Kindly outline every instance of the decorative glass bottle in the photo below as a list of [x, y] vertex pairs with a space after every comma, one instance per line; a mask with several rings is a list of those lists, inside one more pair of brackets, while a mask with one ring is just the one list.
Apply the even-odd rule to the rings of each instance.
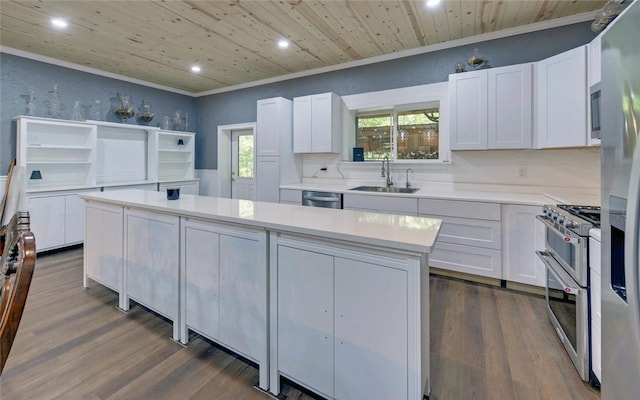
[[122, 119], [122, 123], [127, 123], [127, 120], [135, 115], [133, 108], [130, 103], [130, 96], [126, 94], [122, 94], [120, 97], [120, 104], [115, 110], [116, 115]]
[[151, 110], [151, 105], [150, 103], [145, 101], [146, 100], [142, 100], [142, 103], [140, 107], [140, 119], [143, 121], [145, 125], [149, 125], [150, 121], [151, 122], [155, 115]]
[[58, 90], [58, 84], [53, 82], [53, 88], [51, 92], [51, 99], [48, 103], [48, 110], [50, 118], [60, 118], [61, 109], [62, 107], [60, 103], [60, 96]]

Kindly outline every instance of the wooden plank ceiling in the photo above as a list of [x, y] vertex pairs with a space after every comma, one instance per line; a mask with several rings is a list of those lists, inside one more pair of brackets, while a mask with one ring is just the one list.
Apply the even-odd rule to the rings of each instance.
[[[361, 0], [199, 1], [191, 0], [143, 1], [2, 1], [0, 5], [0, 45], [158, 84], [194, 93], [203, 92], [322, 67], [330, 66], [520, 26], [600, 10], [607, 0], [445, 0], [436, 8], [427, 8], [422, 0]], [[64, 31], [52, 30], [50, 23], [51, 16], [65, 17], [71, 25]], [[288, 50], [279, 50], [276, 41], [285, 37], [292, 43]], [[194, 63], [201, 65], [202, 71], [198, 74], [190, 72], [189, 67]]]

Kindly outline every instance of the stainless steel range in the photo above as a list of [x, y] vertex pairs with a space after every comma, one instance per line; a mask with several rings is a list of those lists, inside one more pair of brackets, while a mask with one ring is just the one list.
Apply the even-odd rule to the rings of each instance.
[[536, 252], [544, 263], [547, 271], [546, 294], [547, 309], [550, 320], [583, 381], [589, 381], [590, 373], [589, 290], [589, 263], [588, 256], [589, 230], [600, 225], [600, 207], [590, 206], [560, 205], [544, 205], [542, 215], [536, 216], [546, 226], [545, 241], [546, 251]]

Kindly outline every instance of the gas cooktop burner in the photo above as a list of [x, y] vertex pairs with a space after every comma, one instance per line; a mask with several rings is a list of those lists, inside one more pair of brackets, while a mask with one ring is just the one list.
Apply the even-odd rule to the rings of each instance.
[[594, 227], [600, 227], [600, 207], [598, 206], [572, 205], [560, 204], [557, 206], [573, 215], [574, 215], [586, 220], [594, 225]]

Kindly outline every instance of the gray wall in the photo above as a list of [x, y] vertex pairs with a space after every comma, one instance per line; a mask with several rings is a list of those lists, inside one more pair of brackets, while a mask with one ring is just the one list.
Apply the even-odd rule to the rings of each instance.
[[[128, 93], [131, 98], [131, 103], [137, 115], [128, 121], [128, 124], [143, 124], [137, 120], [139, 106], [143, 100], [150, 102], [155, 116], [150, 125], [157, 126], [165, 115], [172, 117], [177, 109], [190, 114], [190, 130], [196, 130], [195, 105], [195, 98], [127, 82], [24, 58], [5, 53], [0, 53], [0, 175], [5, 175], [8, 170], [11, 160], [15, 158], [16, 136], [15, 122], [11, 118], [26, 114], [26, 100], [23, 96], [27, 94], [29, 86], [34, 88], [36, 100], [35, 117], [49, 117], [47, 105], [51, 98], [52, 83], [57, 83], [61, 103], [64, 107], [60, 118], [71, 119], [74, 102], [79, 101], [85, 105], [93, 104], [95, 99], [101, 100], [102, 120], [120, 122], [114, 112], [118, 93]], [[94, 119], [91, 113], [86, 119]], [[90, 107], [89, 112], [94, 111]]]
[[572, 25], [464, 46], [358, 67], [342, 70], [219, 94], [201, 97], [196, 100], [197, 122], [199, 129], [196, 142], [196, 169], [217, 169], [217, 126], [231, 124], [256, 121], [256, 100], [279, 96], [291, 99], [296, 96], [327, 92], [335, 92], [341, 96], [374, 91], [447, 81], [449, 74], [454, 72], [454, 66], [457, 61], [466, 61], [476, 47], [492, 67], [537, 61], [589, 42], [597, 35], [590, 30], [590, 22]]
[[5, 174], [11, 161], [15, 156], [15, 123], [11, 123], [14, 116], [26, 114], [26, 100], [21, 96], [27, 94], [30, 86], [34, 87], [36, 99], [36, 116], [49, 116], [45, 102], [49, 101], [53, 82], [58, 83], [62, 103], [65, 107], [61, 117], [70, 118], [74, 101], [79, 100], [84, 104], [91, 104], [96, 99], [100, 99], [108, 121], [116, 121], [114, 106], [118, 93], [129, 93], [136, 112], [143, 99], [151, 102], [156, 116], [150, 125], [157, 125], [165, 115], [172, 116], [175, 109], [189, 113], [191, 117], [191, 130], [196, 130], [196, 169], [217, 169], [217, 126], [256, 121], [256, 100], [278, 96], [289, 98], [304, 95], [331, 91], [341, 95], [345, 95], [446, 81], [456, 62], [466, 60], [476, 46], [492, 67], [536, 61], [589, 42], [596, 36], [590, 29], [590, 22], [577, 24], [495, 40], [363, 66], [214, 95], [195, 98], [19, 57], [4, 53], [0, 53], [0, 176]]

